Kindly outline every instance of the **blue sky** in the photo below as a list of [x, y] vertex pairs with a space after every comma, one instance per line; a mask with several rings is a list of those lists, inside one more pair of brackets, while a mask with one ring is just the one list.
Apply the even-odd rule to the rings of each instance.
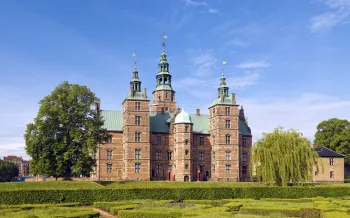
[[71, 0], [49, 1], [42, 0], [24, 1], [0, 1], [0, 157], [11, 154], [27, 157], [25, 153], [23, 136], [26, 124], [32, 122], [39, 108], [38, 101], [50, 93], [55, 86], [66, 80], [88, 86], [101, 99], [102, 109], [121, 109], [121, 104], [128, 91], [129, 82], [132, 76], [133, 62], [132, 53], [137, 50], [139, 72], [143, 87], [148, 88], [149, 97], [154, 89], [158, 62], [161, 51], [161, 40], [163, 32], [168, 36], [166, 48], [178, 104], [185, 106], [187, 112], [194, 113], [196, 108], [200, 108], [203, 113], [207, 113], [208, 107], [216, 97], [220, 74], [220, 64], [222, 57], [226, 62], [225, 71], [231, 92], [236, 93], [238, 103], [243, 105], [254, 135], [254, 140], [258, 139], [262, 132], [267, 132], [280, 125], [290, 128], [298, 129], [311, 140], [320, 121], [333, 117], [350, 119], [350, 95], [348, 87], [350, 80], [350, 0], [285, 0], [254, 1], [250, 0], [154, 0], [150, 1], [122, 0], [117, 1], [107, 0]]

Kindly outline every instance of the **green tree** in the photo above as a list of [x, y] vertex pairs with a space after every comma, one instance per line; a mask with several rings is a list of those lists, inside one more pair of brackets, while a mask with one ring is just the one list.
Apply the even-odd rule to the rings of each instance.
[[325, 120], [318, 124], [314, 142], [316, 145], [323, 146], [331, 149], [341, 154], [345, 154], [345, 163], [350, 165], [350, 121], [346, 120], [336, 119], [338, 118], [331, 118], [333, 119]]
[[310, 142], [307, 138], [303, 137], [301, 133], [293, 129], [285, 131], [283, 127], [278, 127], [271, 133], [263, 133], [263, 137], [255, 143], [256, 144], [252, 147], [251, 156], [252, 154], [251, 163], [251, 175], [255, 170], [256, 176], [259, 182], [263, 182], [267, 184], [276, 184], [280, 186], [285, 186], [290, 183], [295, 184], [302, 184], [310, 180], [312, 175], [312, 170], [314, 165], [319, 166], [318, 161], [319, 154], [313, 150]]
[[50, 95], [45, 97], [39, 102], [40, 106], [39, 111], [33, 122], [35, 123], [28, 124], [25, 135], [26, 149], [27, 154], [31, 156], [31, 172], [35, 175], [43, 175], [68, 178], [74, 175], [85, 174], [89, 174], [95, 164], [95, 156], [98, 144], [105, 140], [107, 136], [106, 130], [102, 128], [104, 122], [99, 115], [98, 111], [94, 109], [94, 104], [99, 100], [91, 90], [85, 86], [74, 84], [70, 84], [66, 81], [54, 89]]
[[5, 182], [12, 181], [12, 179], [18, 176], [18, 172], [19, 172], [17, 167], [16, 164], [13, 163], [9, 161], [1, 160], [0, 161], [0, 182]]

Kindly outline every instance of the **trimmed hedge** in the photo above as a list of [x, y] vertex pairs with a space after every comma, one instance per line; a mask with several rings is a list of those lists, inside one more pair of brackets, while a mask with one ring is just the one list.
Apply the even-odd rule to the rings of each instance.
[[124, 205], [112, 207], [110, 208], [110, 212], [115, 215], [119, 215], [119, 213], [118, 212], [122, 210], [131, 210], [137, 207], [139, 205], [137, 204], [126, 204], [128, 205]]
[[153, 189], [147, 188], [125, 189], [111, 189], [107, 188], [101, 189], [85, 189], [61, 190], [57, 189], [45, 190], [0, 190], [0, 204], [24, 204], [29, 203], [33, 204], [48, 203], [79, 202], [84, 205], [90, 205], [94, 202], [103, 201], [110, 202], [115, 201], [139, 199], [153, 199], [162, 200], [171, 199], [198, 200], [202, 199], [211, 200], [221, 199], [242, 198], [250, 198], [254, 199], [269, 198], [310, 198], [319, 196], [328, 197], [335, 197], [350, 196], [350, 186], [306, 186], [284, 187], [236, 187], [228, 188], [224, 187], [214, 188], [160, 188]]
[[252, 207], [248, 207], [244, 206], [239, 209], [240, 213], [245, 214], [263, 215], [267, 215], [279, 213], [285, 215], [285, 216], [296, 217], [301, 217], [302, 213], [300, 209], [290, 208], [274, 208]]
[[131, 210], [121, 210], [120, 212], [119, 210], [118, 217], [121, 218], [165, 218], [163, 217], [170, 218], [178, 218], [182, 216], [182, 214], [181, 212], [173, 211], [149, 211]]

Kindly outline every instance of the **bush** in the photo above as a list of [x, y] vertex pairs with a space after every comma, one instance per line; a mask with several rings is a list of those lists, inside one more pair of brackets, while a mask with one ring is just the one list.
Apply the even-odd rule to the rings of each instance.
[[112, 207], [110, 208], [110, 212], [115, 215], [120, 215], [117, 213], [121, 210], [131, 210], [138, 206], [138, 204], [126, 204], [128, 205], [123, 205]]
[[165, 218], [163, 217], [170, 218], [177, 218], [181, 217], [181, 212], [175, 211], [153, 211], [135, 210], [120, 210], [118, 214], [118, 217], [121, 218]]
[[229, 208], [230, 213], [231, 212], [235, 211], [239, 211], [239, 210], [243, 205], [242, 203], [238, 202], [231, 202], [224, 205], [224, 206]]
[[0, 210], [0, 215], [4, 217], [29, 217], [33, 218], [46, 217], [60, 218], [64, 217], [69, 218], [92, 218], [99, 217], [99, 213], [87, 208], [82, 208], [60, 207], [49, 207], [47, 208], [37, 208], [21, 210], [20, 208], [14, 209], [10, 209]]

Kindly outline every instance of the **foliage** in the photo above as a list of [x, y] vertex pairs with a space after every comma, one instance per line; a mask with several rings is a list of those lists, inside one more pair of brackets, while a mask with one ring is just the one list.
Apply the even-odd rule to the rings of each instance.
[[259, 182], [263, 182], [269, 184], [276, 184], [281, 186], [285, 186], [290, 183], [295, 184], [303, 184], [310, 180], [312, 174], [312, 170], [315, 164], [318, 166], [318, 154], [311, 148], [309, 140], [302, 136], [302, 134], [292, 129], [285, 131], [282, 127], [278, 127], [271, 133], [264, 133], [262, 139], [258, 140], [252, 149], [251, 168], [251, 174], [256, 170], [256, 176]]
[[123, 205], [112, 207], [110, 208], [110, 212], [115, 215], [118, 215], [118, 212], [122, 210], [131, 210], [138, 206], [138, 204], [125, 204], [127, 205]]
[[350, 121], [346, 120], [336, 119], [338, 118], [333, 118], [328, 120], [323, 121], [317, 125], [317, 131], [315, 134], [315, 139], [314, 141], [316, 145], [323, 146], [332, 149], [338, 153], [346, 155], [345, 158], [345, 163], [350, 165]]
[[8, 209], [0, 209], [0, 217], [29, 218], [44, 218], [48, 217], [59, 218], [90, 218], [99, 217], [99, 213], [92, 210], [88, 208], [81, 208], [61, 207], [64, 205], [43, 205], [37, 204], [39, 205], [33, 205], [33, 207], [28, 207], [28, 205], [18, 205], [17, 207], [11, 206], [14, 208]]
[[12, 162], [4, 160], [0, 160], [0, 182], [6, 182], [14, 180], [12, 179], [18, 176], [18, 169], [16, 165]]
[[98, 101], [94, 94], [85, 86], [64, 82], [54, 89], [50, 95], [43, 98], [40, 102], [39, 112], [35, 118], [34, 123], [28, 124], [25, 135], [26, 149], [27, 154], [31, 156], [31, 172], [35, 175], [39, 174], [57, 177], [70, 177], [73, 175], [88, 175], [95, 164], [94, 155], [99, 144], [106, 139], [107, 135], [106, 131], [102, 129], [103, 121], [96, 110], [93, 109], [93, 104]]

